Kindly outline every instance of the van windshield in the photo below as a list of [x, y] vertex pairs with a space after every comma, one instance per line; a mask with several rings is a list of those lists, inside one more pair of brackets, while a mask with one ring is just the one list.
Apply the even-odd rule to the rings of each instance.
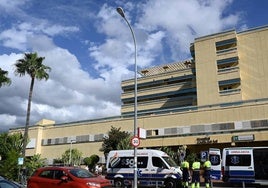
[[162, 157], [167, 164], [171, 167], [178, 167], [178, 166], [174, 160], [172, 158], [168, 157]]

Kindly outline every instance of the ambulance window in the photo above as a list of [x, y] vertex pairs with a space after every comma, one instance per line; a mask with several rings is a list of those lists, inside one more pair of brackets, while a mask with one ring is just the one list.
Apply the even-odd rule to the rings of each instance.
[[138, 157], [137, 160], [137, 167], [140, 168], [147, 168], [148, 161], [148, 157]]
[[162, 160], [161, 158], [157, 157], [152, 157], [152, 160], [153, 166], [161, 168], [167, 168], [165, 164]]
[[[110, 168], [133, 168], [134, 166], [134, 157], [119, 157], [116, 161], [111, 159], [109, 165]], [[146, 168], [148, 163], [148, 157], [137, 157], [137, 167], [140, 168]]]
[[226, 166], [250, 166], [251, 164], [251, 155], [227, 155], [226, 158]]
[[178, 166], [174, 160], [170, 157], [162, 157], [165, 162], [171, 167], [177, 167]]
[[220, 161], [221, 163], [220, 159], [220, 155], [211, 155], [210, 153], [209, 157], [211, 164], [212, 165], [217, 166], [215, 165], [220, 165]]

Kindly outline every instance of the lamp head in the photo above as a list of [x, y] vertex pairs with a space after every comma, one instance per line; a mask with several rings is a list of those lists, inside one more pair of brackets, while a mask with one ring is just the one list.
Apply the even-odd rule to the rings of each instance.
[[125, 15], [123, 9], [120, 7], [119, 7], [116, 9], [119, 14], [124, 18], [125, 18]]

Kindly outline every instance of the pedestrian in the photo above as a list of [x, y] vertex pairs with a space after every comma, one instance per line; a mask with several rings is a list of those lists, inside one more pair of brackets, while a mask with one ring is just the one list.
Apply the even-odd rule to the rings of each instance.
[[98, 175], [102, 175], [103, 169], [103, 165], [101, 164], [99, 164], [98, 169]]
[[98, 175], [99, 173], [99, 165], [98, 163], [95, 167], [95, 174]]
[[192, 165], [192, 179], [191, 188], [199, 188], [200, 186], [200, 168], [201, 164], [200, 163], [197, 159], [196, 157], [195, 160]]
[[203, 166], [204, 168], [204, 172], [205, 186], [206, 188], [210, 188], [211, 179], [210, 176], [211, 167], [211, 163], [209, 159], [209, 158], [208, 156]]
[[186, 160], [184, 160], [181, 165], [181, 166], [183, 173], [182, 184], [183, 188], [188, 188], [189, 174], [190, 176], [189, 169], [189, 162]]

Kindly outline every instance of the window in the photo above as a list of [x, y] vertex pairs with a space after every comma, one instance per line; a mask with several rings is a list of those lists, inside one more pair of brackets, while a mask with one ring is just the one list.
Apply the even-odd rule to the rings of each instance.
[[55, 179], [60, 179], [64, 176], [66, 176], [65, 172], [61, 170], [56, 170], [54, 171], [55, 175]]
[[232, 39], [222, 40], [224, 41], [219, 41], [215, 43], [216, 47], [217, 53], [225, 52], [227, 50], [234, 49], [237, 45], [237, 39], [235, 38], [230, 38]]
[[233, 68], [236, 67], [238, 64], [238, 57], [234, 57], [230, 58], [217, 60], [217, 63], [218, 71], [222, 71], [226, 69], [230, 69], [232, 66]]
[[148, 157], [138, 157], [137, 160], [137, 167], [140, 168], [147, 168], [148, 161]]
[[152, 157], [152, 162], [153, 166], [161, 168], [167, 168], [166, 164], [163, 162], [161, 158], [157, 157]]
[[41, 172], [39, 176], [45, 178], [53, 179], [53, 171], [51, 170], [46, 170], [42, 172]]
[[74, 169], [70, 170], [70, 173], [76, 177], [81, 178], [91, 178], [95, 175], [91, 173], [87, 170], [78, 168], [76, 169]]
[[226, 166], [250, 166], [251, 164], [251, 155], [227, 155], [226, 158]]
[[[111, 166], [111, 164], [109, 164], [109, 167], [114, 168], [134, 168], [134, 157], [128, 156], [130, 157], [120, 157], [116, 160], [119, 160], [119, 162], [114, 163], [114, 166]], [[148, 161], [148, 157], [137, 157], [137, 167], [140, 168], [147, 168]], [[112, 159], [109, 160], [112, 161]]]
[[221, 93], [225, 91], [235, 91], [237, 90], [238, 92], [240, 85], [240, 78], [236, 78], [236, 79], [225, 80], [221, 81], [218, 82], [220, 94]]
[[170, 157], [162, 157], [166, 163], [170, 166], [174, 167], [178, 166], [174, 160]]
[[209, 157], [209, 161], [210, 159], [211, 165], [217, 166], [215, 165], [220, 165], [221, 159], [220, 160], [220, 155], [214, 155], [210, 154]]

